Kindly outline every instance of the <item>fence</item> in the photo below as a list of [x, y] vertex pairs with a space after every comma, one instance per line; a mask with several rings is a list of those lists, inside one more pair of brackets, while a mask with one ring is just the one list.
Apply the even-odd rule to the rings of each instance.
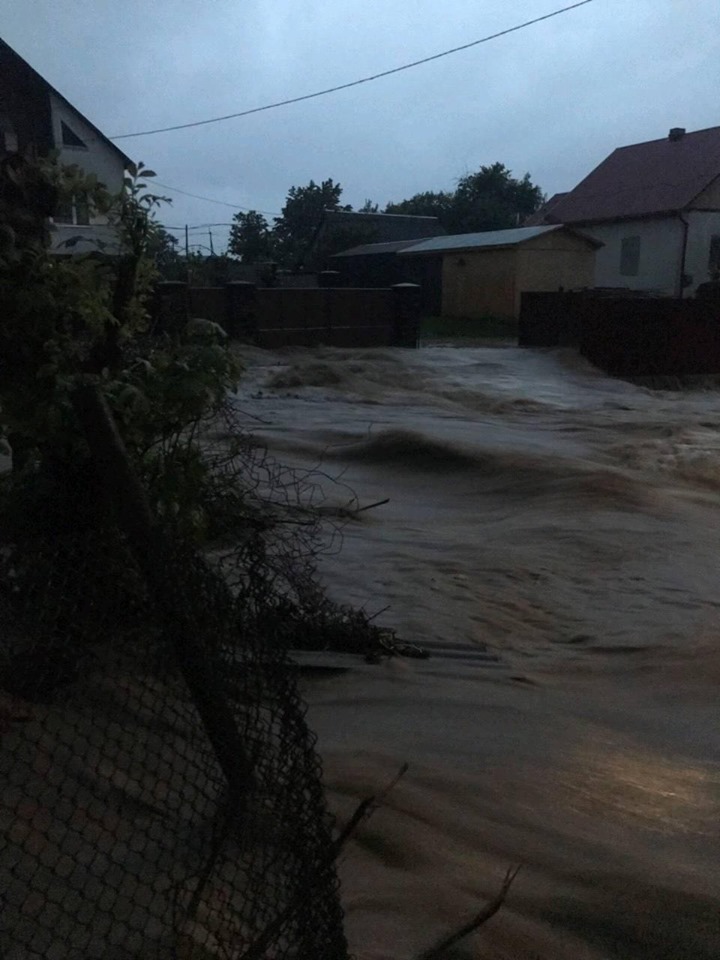
[[710, 299], [679, 299], [630, 296], [603, 296], [586, 293], [560, 293], [523, 293], [519, 327], [519, 344], [523, 346], [576, 346], [589, 361], [612, 375], [636, 377], [661, 376], [688, 376], [720, 373], [720, 304]]
[[19, 533], [3, 529], [0, 546], [0, 956], [7, 960], [210, 960], [262, 960], [267, 957], [298, 960], [344, 960], [347, 956], [334, 867], [337, 850], [324, 804], [320, 772], [281, 627], [251, 616], [254, 566], [243, 564], [251, 579], [232, 591], [228, 577], [191, 547], [160, 535], [98, 394], [91, 393], [77, 407], [95, 462], [59, 488], [66, 497]]
[[218, 322], [232, 337], [248, 340], [268, 349], [291, 345], [304, 346], [417, 346], [421, 308], [420, 288], [413, 284], [400, 284], [386, 289], [321, 287], [300, 289], [276, 288], [259, 288], [248, 282], [231, 282], [222, 287], [190, 287], [180, 282], [166, 282], [158, 286], [153, 311], [155, 330], [173, 330], [193, 316]]

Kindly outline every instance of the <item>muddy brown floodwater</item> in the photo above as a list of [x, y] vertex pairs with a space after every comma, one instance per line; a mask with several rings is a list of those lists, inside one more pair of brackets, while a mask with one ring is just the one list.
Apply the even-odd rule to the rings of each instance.
[[[459, 956], [514, 960], [703, 960], [720, 957], [720, 416], [720, 391], [657, 392], [605, 377], [570, 353], [494, 348], [431, 347], [417, 351], [383, 350], [251, 351], [238, 405], [265, 420], [258, 430], [278, 458], [304, 467], [316, 465], [354, 490], [361, 504], [391, 499], [347, 526], [341, 552], [324, 556], [320, 568], [333, 598], [374, 611], [404, 639], [427, 645], [435, 655], [427, 661], [397, 660], [307, 684], [310, 722], [318, 734], [331, 805], [343, 817], [407, 761], [411, 770], [348, 847], [341, 870], [352, 950], [361, 958], [409, 958], [473, 914], [497, 891], [509, 864], [525, 864], [502, 911], [466, 943]], [[349, 497], [345, 488], [330, 483], [326, 494], [339, 505]]]

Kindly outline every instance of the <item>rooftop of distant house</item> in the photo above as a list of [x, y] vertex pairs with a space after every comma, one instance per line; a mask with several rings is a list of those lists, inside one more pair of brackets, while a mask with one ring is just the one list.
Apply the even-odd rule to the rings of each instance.
[[720, 176], [720, 125], [688, 133], [684, 128], [672, 128], [664, 138], [617, 148], [572, 190], [564, 194], [556, 194], [538, 211], [525, 221], [527, 226], [545, 223], [588, 223], [673, 214], [685, 209]]

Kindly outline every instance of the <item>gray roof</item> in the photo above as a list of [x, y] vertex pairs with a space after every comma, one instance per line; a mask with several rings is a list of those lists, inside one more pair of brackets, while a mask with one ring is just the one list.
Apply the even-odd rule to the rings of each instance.
[[442, 235], [446, 232], [436, 217], [398, 214], [363, 213], [352, 211], [325, 211], [322, 224], [323, 233], [339, 228], [360, 228], [372, 231], [377, 242], [387, 242], [428, 238]]
[[344, 257], [396, 253], [410, 247], [416, 246], [420, 240], [425, 238], [376, 243], [363, 244], [333, 255], [335, 257]]
[[525, 227], [510, 229], [453, 235], [434, 238], [417, 243], [400, 252], [404, 255], [418, 255], [441, 254], [446, 252], [481, 249], [486, 248], [516, 246], [556, 230], [565, 230], [581, 237], [593, 246], [599, 247], [603, 244], [577, 231], [567, 229], [561, 224]]

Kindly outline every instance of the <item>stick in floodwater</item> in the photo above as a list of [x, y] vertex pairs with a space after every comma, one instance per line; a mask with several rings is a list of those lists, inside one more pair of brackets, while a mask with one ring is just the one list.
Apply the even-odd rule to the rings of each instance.
[[409, 769], [409, 765], [406, 761], [400, 768], [397, 774], [384, 789], [375, 795], [367, 797], [359, 804], [352, 816], [333, 843], [334, 859], [338, 856], [347, 841], [362, 821], [367, 818], [383, 803], [387, 796]]
[[[365, 798], [358, 806], [349, 821], [331, 845], [328, 858], [322, 862], [321, 867], [334, 862], [347, 841], [363, 820], [370, 816], [383, 801], [409, 768], [408, 764], [404, 763], [392, 781], [378, 794]], [[292, 900], [276, 919], [270, 923], [250, 947], [241, 955], [240, 960], [260, 960], [268, 948], [277, 938], [285, 925], [299, 907], [298, 901]], [[312, 883], [311, 876], [307, 881]]]
[[356, 514], [384, 505], [390, 502], [390, 498], [385, 498], [385, 499], [372, 503], [362, 507], [358, 507], [353, 513]]
[[387, 611], [391, 608], [390, 603], [379, 610], [371, 616], [367, 617], [367, 622], [368, 624]]
[[471, 920], [456, 931], [444, 938], [433, 946], [419, 955], [415, 960], [438, 960], [447, 950], [482, 926], [496, 914], [504, 903], [511, 886], [519, 872], [522, 865], [513, 868], [509, 868], [501, 888], [496, 897]]

